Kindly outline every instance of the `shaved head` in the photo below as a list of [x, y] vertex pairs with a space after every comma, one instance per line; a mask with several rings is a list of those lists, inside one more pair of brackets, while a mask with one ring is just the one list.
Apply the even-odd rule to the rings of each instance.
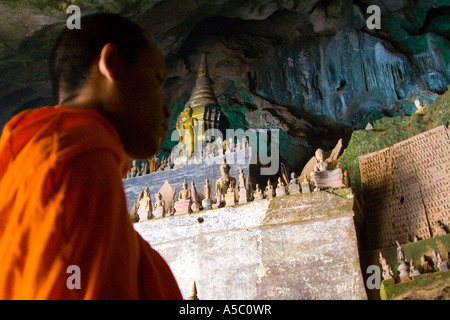
[[144, 49], [149, 49], [150, 38], [141, 27], [129, 20], [116, 14], [102, 13], [94, 13], [81, 17], [81, 29], [71, 29], [65, 28], [58, 37], [52, 51], [50, 59], [50, 75], [54, 97], [57, 103], [62, 103], [77, 94], [88, 78], [91, 66], [98, 58], [103, 48], [108, 42], [116, 45], [120, 56], [130, 65], [136, 62], [139, 54]]

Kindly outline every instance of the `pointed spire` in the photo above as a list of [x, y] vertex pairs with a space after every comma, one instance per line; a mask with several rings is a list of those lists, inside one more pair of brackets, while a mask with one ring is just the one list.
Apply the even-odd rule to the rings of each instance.
[[207, 63], [206, 54], [202, 53], [201, 59], [198, 72], [198, 76], [196, 82], [194, 90], [192, 92], [191, 97], [186, 106], [191, 106], [193, 109], [197, 107], [209, 106], [213, 106], [219, 108], [219, 104], [216, 97], [213, 87], [213, 83], [209, 76], [209, 71]]
[[209, 72], [207, 63], [206, 58], [206, 54], [204, 53], [202, 53], [201, 60], [198, 72], [198, 77], [209, 77]]
[[198, 295], [196, 284], [196, 283], [194, 280], [190, 295], [187, 299], [188, 300], [199, 300], [197, 293]]

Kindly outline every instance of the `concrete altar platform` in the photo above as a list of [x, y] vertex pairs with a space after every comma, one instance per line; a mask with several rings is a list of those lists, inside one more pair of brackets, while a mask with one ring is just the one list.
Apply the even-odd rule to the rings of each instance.
[[341, 196], [322, 191], [309, 194], [297, 194], [239, 205], [195, 213], [149, 220], [133, 224], [135, 229], [160, 253], [170, 266], [185, 298], [189, 296], [192, 285], [195, 280], [199, 299], [252, 299], [367, 299], [361, 272], [352, 209], [353, 199], [345, 196], [351, 192], [340, 190]]

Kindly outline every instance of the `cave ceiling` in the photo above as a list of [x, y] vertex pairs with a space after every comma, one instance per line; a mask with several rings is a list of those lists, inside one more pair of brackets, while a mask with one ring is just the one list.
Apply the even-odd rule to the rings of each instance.
[[[58, 32], [64, 27], [68, 15], [65, 11], [70, 4], [78, 5], [82, 12], [103, 11], [119, 13], [135, 21], [149, 33], [164, 54], [168, 69], [168, 79], [163, 93], [175, 115], [183, 109], [194, 86], [201, 53], [207, 53], [210, 76], [214, 83], [214, 89], [222, 109], [234, 128], [281, 129], [281, 159], [292, 169], [298, 170], [309, 158], [316, 148], [332, 148], [339, 138], [348, 139], [353, 129], [362, 129], [367, 123], [383, 116], [405, 115], [412, 112], [414, 98], [419, 97], [426, 103], [431, 103], [436, 95], [445, 91], [450, 80], [450, 1], [335, 0], [331, 1], [307, 0], [288, 1], [252, 0], [181, 1], [177, 0], [112, 0], [106, 1], [2, 0], [0, 7], [0, 128], [12, 116], [22, 110], [52, 103], [50, 86], [47, 73], [48, 55]], [[381, 28], [370, 30], [366, 24], [368, 6], [374, 4], [381, 8]], [[167, 140], [162, 146], [167, 153], [173, 144]], [[171, 120], [171, 129], [175, 128], [175, 116]]]

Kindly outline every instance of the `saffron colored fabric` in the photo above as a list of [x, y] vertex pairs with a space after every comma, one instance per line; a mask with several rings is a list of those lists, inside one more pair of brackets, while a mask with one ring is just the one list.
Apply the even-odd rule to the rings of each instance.
[[[0, 299], [182, 299], [178, 286], [166, 262], [134, 229], [128, 213], [122, 180], [131, 165], [117, 133], [113, 126], [95, 110], [77, 109], [59, 105], [21, 112], [7, 123], [0, 139]], [[73, 286], [78, 283], [79, 289]]]

